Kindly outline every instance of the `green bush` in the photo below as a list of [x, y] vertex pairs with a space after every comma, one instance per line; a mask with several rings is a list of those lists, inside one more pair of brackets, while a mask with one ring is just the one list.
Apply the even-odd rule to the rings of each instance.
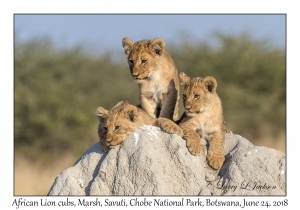
[[[15, 42], [14, 73], [14, 104], [15, 150], [33, 158], [45, 158], [58, 157], [65, 152], [71, 152], [79, 156], [94, 143], [98, 141], [97, 130], [98, 121], [94, 114], [96, 107], [102, 106], [108, 109], [121, 100], [127, 100], [138, 105], [138, 85], [132, 81], [124, 53], [119, 60], [111, 60], [111, 53], [99, 54], [90, 53], [83, 46], [70, 49], [60, 49], [54, 48], [51, 42], [46, 40], [34, 40], [25, 42]], [[172, 56], [179, 72], [184, 72], [193, 77], [210, 75], [216, 78], [218, 83], [217, 90], [222, 100], [225, 118], [228, 128], [250, 140], [262, 138], [264, 133], [268, 132], [275, 137], [280, 132], [285, 132], [286, 114], [286, 66], [285, 50], [271, 46], [262, 41], [257, 41], [246, 35], [236, 36], [228, 36], [217, 34], [218, 45], [212, 46], [199, 41], [190, 43], [185, 40], [179, 45], [167, 43], [167, 49]], [[180, 100], [181, 106], [180, 113], [183, 113], [182, 100]]]
[[133, 83], [126, 65], [116, 63], [112, 62], [108, 55], [94, 56], [85, 54], [83, 48], [78, 48], [67, 50], [62, 50], [54, 49], [50, 42], [32, 41], [30, 42], [17, 44], [15, 48], [15, 143], [15, 149], [21, 152], [24, 152], [34, 157], [44, 154], [49, 155], [58, 155], [65, 151], [68, 152], [75, 152], [77, 156], [83, 152], [93, 143], [98, 142], [97, 131], [97, 119], [94, 114], [96, 108], [101, 105], [108, 109], [115, 104], [117, 100], [127, 99], [137, 103], [138, 99], [138, 87]]
[[245, 34], [238, 36], [227, 36], [216, 33], [215, 37], [219, 44], [214, 47], [201, 42], [197, 43], [184, 41], [183, 44], [174, 46], [169, 50], [174, 60], [179, 72], [184, 72], [193, 77], [199, 77], [212, 76], [216, 78], [218, 84], [217, 91], [222, 101], [225, 120], [228, 128], [250, 140], [258, 140], [266, 136], [272, 136], [275, 138], [280, 133], [285, 133], [286, 121], [286, 59], [285, 50], [277, 47], [272, 47], [268, 42], [262, 41], [257, 41]]

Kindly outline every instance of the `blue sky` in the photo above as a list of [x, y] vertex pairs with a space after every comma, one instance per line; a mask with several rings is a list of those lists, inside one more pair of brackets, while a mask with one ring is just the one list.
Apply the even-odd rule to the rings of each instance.
[[251, 14], [246, 15], [244, 14], [223, 14], [218, 15], [214, 14], [185, 14], [162, 15], [152, 14], [127, 15], [123, 14], [76, 14], [78, 15], [38, 14], [31, 15], [23, 14], [14, 14], [14, 25], [15, 37], [19, 40], [27, 40], [36, 37], [47, 37], [53, 40], [56, 46], [61, 47], [72, 47], [79, 44], [83, 44], [94, 48], [100, 51], [104, 51], [109, 48], [115, 51], [122, 51], [121, 41], [123, 37], [128, 37], [135, 42], [142, 39], [151, 39], [157, 37], [161, 37], [165, 39], [167, 45], [171, 42], [180, 42], [181, 35], [184, 33], [189, 35], [192, 39], [196, 39], [208, 42], [214, 42], [210, 37], [213, 32], [218, 31], [227, 34], [239, 34], [247, 30], [255, 39], [267, 39], [273, 44], [281, 47], [285, 47], [286, 33], [286, 15], [282, 14], [265, 14], [261, 15]]

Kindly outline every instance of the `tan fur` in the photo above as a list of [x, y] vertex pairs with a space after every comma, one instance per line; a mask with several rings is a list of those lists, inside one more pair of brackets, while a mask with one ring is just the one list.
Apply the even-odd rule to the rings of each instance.
[[206, 140], [209, 145], [207, 155], [207, 159], [208, 163], [212, 168], [217, 169], [221, 168], [225, 159], [222, 149], [225, 136], [225, 131], [221, 101], [216, 91], [217, 86], [217, 82], [214, 78], [210, 76], [203, 78], [199, 77], [190, 79], [185, 73], [180, 73], [180, 79], [184, 86], [183, 100], [185, 111], [183, 118], [179, 125], [182, 129], [184, 133], [183, 137], [187, 142], [187, 146], [192, 155], [196, 155], [200, 154], [202, 147], [201, 140]]
[[146, 125], [150, 125], [160, 127], [164, 130], [169, 133], [175, 133], [182, 137], [183, 133], [182, 129], [176, 124], [172, 121], [166, 118], [158, 118], [156, 119], [149, 116], [144, 110], [137, 107], [131, 104], [126, 101], [121, 101], [118, 103], [108, 111], [102, 107], [98, 107], [96, 111], [96, 115], [99, 120], [98, 134], [100, 139], [100, 148], [107, 153], [109, 149], [114, 148], [118, 145], [121, 144], [128, 135], [136, 130], [139, 126]]
[[99, 122], [98, 129], [99, 143], [100, 148], [105, 152], [108, 152], [109, 148], [105, 143], [104, 138], [105, 140], [105, 132], [104, 128], [106, 123], [106, 117], [108, 113], [104, 108], [100, 107], [99, 106], [96, 110], [96, 113], [95, 113], [98, 118]]
[[139, 95], [141, 106], [152, 118], [162, 117], [175, 120], [179, 119], [178, 118], [179, 83], [177, 69], [170, 55], [165, 49], [165, 41], [161, 38], [156, 38], [152, 40], [144, 40], [133, 43], [129, 38], [123, 38], [122, 43], [124, 51], [127, 57], [132, 78], [138, 83], [140, 92]]

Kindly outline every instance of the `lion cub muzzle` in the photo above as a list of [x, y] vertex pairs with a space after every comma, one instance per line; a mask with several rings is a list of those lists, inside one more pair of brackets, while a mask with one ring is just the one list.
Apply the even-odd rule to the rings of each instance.
[[137, 82], [140, 82], [144, 80], [148, 80], [149, 78], [149, 76], [148, 75], [143, 77], [139, 75], [141, 74], [139, 73], [135, 73], [137, 74], [132, 74], [132, 78]]
[[192, 104], [192, 103], [188, 101], [184, 101], [184, 105], [185, 113], [189, 116], [194, 116], [195, 114], [199, 114], [201, 112], [201, 108], [197, 107], [195, 108]]

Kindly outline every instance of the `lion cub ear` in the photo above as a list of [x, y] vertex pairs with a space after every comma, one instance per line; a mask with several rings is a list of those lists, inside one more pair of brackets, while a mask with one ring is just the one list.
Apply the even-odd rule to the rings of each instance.
[[186, 84], [190, 79], [189, 75], [188, 77], [184, 72], [181, 72], [179, 75], [181, 82], [181, 84], [186, 85]]
[[124, 51], [124, 53], [128, 56], [129, 53], [132, 49], [134, 42], [133, 42], [128, 38], [126, 37], [122, 39], [122, 44]]
[[165, 41], [161, 38], [154, 38], [150, 43], [150, 48], [154, 53], [158, 55], [162, 55], [163, 52], [165, 48]]
[[210, 92], [211, 92], [211, 93], [216, 91], [217, 86], [217, 82], [216, 79], [210, 76], [208, 76], [204, 78], [202, 82], [203, 83], [205, 88]]
[[123, 106], [125, 106], [129, 103], [127, 101], [123, 100], [124, 101], [120, 101], [115, 105], [110, 109], [112, 109]]
[[96, 110], [95, 114], [98, 118], [99, 121], [102, 119], [107, 117], [108, 111], [102, 107], [98, 107]]
[[138, 110], [138, 108], [132, 105], [131, 106], [127, 108], [124, 110], [126, 118], [133, 122], [135, 120], [139, 113]]

